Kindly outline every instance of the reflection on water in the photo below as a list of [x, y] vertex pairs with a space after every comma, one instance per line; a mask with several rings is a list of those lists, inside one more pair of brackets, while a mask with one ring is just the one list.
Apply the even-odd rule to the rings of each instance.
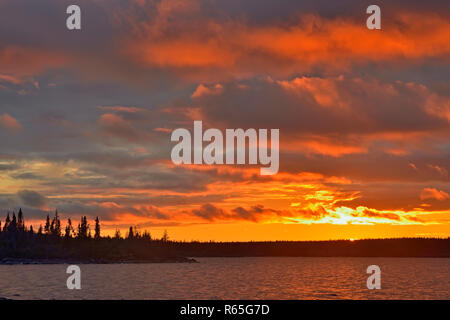
[[[0, 266], [0, 297], [15, 299], [446, 299], [450, 299], [450, 259], [418, 258], [282, 258], [269, 257], [265, 258], [198, 258], [199, 264], [147, 264], [81, 265], [82, 275], [82, 290], [68, 290], [66, 286], [66, 265], [40, 265]], [[373, 264], [379, 265], [381, 269], [381, 290], [368, 290], [366, 286], [366, 267]]]

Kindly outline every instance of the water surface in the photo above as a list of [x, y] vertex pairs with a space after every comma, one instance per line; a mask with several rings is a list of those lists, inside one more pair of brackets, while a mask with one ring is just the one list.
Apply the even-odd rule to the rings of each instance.
[[[197, 258], [199, 264], [175, 264], [171, 263], [157, 264], [140, 264], [80, 265], [82, 272], [82, 290], [68, 290], [66, 284], [66, 265], [0, 265], [0, 297], [15, 299], [446, 299], [450, 299], [450, 259], [430, 258], [290, 258], [267, 257], [265, 258]], [[381, 290], [368, 290], [366, 286], [367, 277], [366, 268], [373, 264], [381, 267]]]

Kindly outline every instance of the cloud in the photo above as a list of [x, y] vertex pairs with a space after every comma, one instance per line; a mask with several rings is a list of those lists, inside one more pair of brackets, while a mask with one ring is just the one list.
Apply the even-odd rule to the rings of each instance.
[[38, 180], [45, 179], [44, 177], [34, 174], [36, 173], [30, 172], [22, 172], [24, 173], [20, 173], [11, 175], [14, 179], [18, 179], [33, 180]]
[[17, 194], [22, 202], [26, 205], [35, 208], [39, 208], [43, 207], [46, 203], [47, 201], [46, 197], [35, 191], [29, 190], [19, 190]]
[[417, 171], [418, 170], [417, 166], [413, 163], [411, 163], [407, 164], [414, 170]]
[[394, 213], [378, 212], [374, 210], [366, 209], [365, 209], [361, 212], [357, 212], [353, 215], [358, 216], [368, 217], [377, 218], [384, 218], [386, 219], [400, 221], [401, 219], [399, 215]]
[[375, 209], [371, 209], [363, 207], [358, 207], [356, 211], [350, 215], [357, 217], [367, 218], [371, 219], [372, 218], [387, 221], [393, 221], [396, 223], [402, 223], [411, 224], [419, 223], [424, 224], [426, 221], [421, 218], [414, 215], [403, 212], [393, 212], [379, 211]]
[[150, 217], [158, 219], [166, 220], [169, 219], [169, 216], [160, 209], [154, 206], [150, 205], [142, 205], [144, 206], [140, 206], [139, 209], [146, 217]]
[[220, 94], [223, 90], [223, 86], [219, 84], [216, 84], [212, 86], [208, 86], [201, 84], [200, 84], [191, 96], [191, 98], [198, 98], [202, 96], [209, 95]]
[[0, 82], [5, 82], [10, 83], [16, 85], [22, 84], [23, 80], [17, 77], [9, 75], [4, 74], [0, 74]]
[[295, 211], [295, 217], [304, 219], [309, 220], [317, 221], [322, 219], [329, 215], [329, 214], [323, 207], [319, 205], [320, 206], [315, 206], [307, 208], [296, 210]]
[[18, 164], [14, 163], [0, 163], [0, 171], [8, 171], [15, 170], [21, 167]]
[[253, 25], [230, 19], [223, 21], [205, 17], [198, 13], [195, 20], [190, 16], [186, 17], [184, 11], [171, 12], [171, 25], [161, 16], [161, 12], [147, 21], [141, 21], [133, 27], [140, 30], [124, 44], [125, 53], [143, 65], [179, 69], [186, 74], [204, 69], [215, 70], [216, 75], [247, 74], [266, 72], [282, 75], [311, 71], [315, 68], [341, 70], [366, 63], [387, 63], [391, 62], [416, 63], [422, 59], [434, 59], [447, 61], [450, 50], [450, 45], [441, 42], [450, 33], [450, 22], [445, 18], [425, 12], [395, 12], [391, 18], [383, 21], [383, 28], [390, 32], [375, 32], [365, 29], [360, 20], [347, 17], [341, 18], [326, 18], [309, 14], [284, 25], [264, 24]]
[[25, 47], [9, 45], [0, 48], [0, 69], [2, 72], [15, 76], [10, 76], [10, 80], [15, 79], [19, 79], [15, 77], [26, 76], [30, 76], [41, 72], [49, 68], [62, 67], [69, 61], [68, 57], [63, 54], [56, 53], [55, 51], [49, 51], [42, 49], [31, 47]]
[[17, 132], [21, 130], [22, 128], [21, 124], [13, 117], [6, 113], [4, 113], [4, 114], [0, 116], [0, 127], [2, 127], [6, 129], [11, 132]]
[[255, 222], [266, 219], [273, 215], [284, 215], [278, 210], [270, 209], [266, 208], [265, 209], [263, 205], [257, 205], [253, 206], [249, 207], [251, 208], [246, 209], [242, 207], [237, 207], [231, 210], [232, 214], [231, 217], [234, 219], [240, 219], [253, 221]]
[[[51, 0], [42, 0], [37, 11], [24, 0], [6, 0], [2, 6], [0, 60], [0, 120], [0, 207], [11, 208], [26, 201], [44, 206], [29, 212], [45, 217], [44, 207], [58, 208], [62, 214], [99, 216], [110, 226], [143, 225], [160, 226], [214, 223], [234, 223], [379, 224], [408, 224], [445, 223], [435, 218], [448, 216], [448, 123], [449, 91], [447, 86], [450, 45], [444, 41], [449, 35], [448, 4], [443, 1], [402, 1], [400, 5], [384, 4], [383, 31], [366, 31], [360, 3], [352, 0], [334, 7], [311, 1], [248, 1], [244, 3], [232, 0], [96, 1], [94, 5], [85, 0], [80, 4], [93, 16], [102, 17], [88, 22], [90, 32], [68, 37], [65, 28], [59, 28], [64, 5]], [[205, 128], [280, 128], [280, 172], [272, 177], [261, 177], [253, 166], [174, 166], [170, 160], [170, 132], [179, 127], [191, 128], [193, 120], [203, 120]], [[419, 196], [423, 193], [427, 200], [445, 198], [425, 205]], [[14, 19], [19, 13], [24, 19]], [[21, 129], [21, 134], [9, 134]]]
[[[312, 151], [317, 150], [326, 150], [325, 145], [329, 146], [330, 154], [340, 154], [331, 147], [343, 146], [343, 154], [354, 153], [364, 153], [369, 145], [364, 142], [364, 136], [373, 141], [382, 140], [398, 143], [402, 143], [426, 137], [428, 131], [437, 132], [436, 138], [443, 138], [438, 134], [444, 134], [449, 125], [446, 120], [427, 113], [425, 105], [428, 97], [434, 93], [428, 88], [418, 83], [397, 81], [393, 82], [384, 82], [376, 79], [345, 76], [323, 78], [303, 76], [288, 80], [259, 79], [244, 83], [246, 88], [242, 89], [239, 81], [224, 83], [221, 93], [200, 96], [195, 102], [199, 107], [199, 115], [212, 126], [252, 128], [280, 128], [284, 141], [301, 144]], [[392, 150], [403, 145], [388, 145], [384, 151]], [[442, 95], [441, 99], [450, 100]]]
[[450, 99], [438, 96], [437, 94], [431, 94], [427, 99], [425, 107], [427, 111], [431, 114], [444, 119], [450, 122]]
[[135, 113], [140, 112], [146, 110], [141, 108], [136, 107], [124, 106], [100, 106], [98, 107], [100, 110], [111, 111], [121, 112], [130, 113]]
[[138, 134], [132, 125], [130, 121], [124, 119], [122, 116], [110, 113], [105, 113], [99, 118], [98, 122], [102, 131], [109, 136], [114, 137], [120, 138], [127, 141], [134, 142], [138, 140], [139, 136]]
[[227, 215], [224, 210], [221, 209], [211, 204], [207, 203], [208, 204], [203, 204], [200, 208], [196, 209], [194, 209], [190, 212], [195, 215], [206, 220], [213, 220], [223, 218], [227, 216]]
[[440, 175], [444, 177], [448, 177], [448, 171], [444, 168], [438, 165], [429, 164], [428, 166], [429, 168], [434, 170], [435, 171]]
[[347, 145], [344, 143], [336, 141], [333, 141], [325, 137], [315, 137], [310, 139], [300, 140], [290, 145], [293, 148], [298, 148], [298, 150], [301, 150], [306, 153], [310, 153], [314, 154], [325, 155], [335, 157], [339, 157], [344, 155], [353, 154], [368, 153], [368, 147], [363, 145]]
[[441, 201], [446, 200], [450, 198], [449, 194], [444, 191], [435, 189], [436, 188], [424, 188], [421, 193], [420, 195], [420, 199], [423, 200], [425, 200], [432, 199]]
[[209, 203], [207, 203], [202, 205], [198, 208], [187, 212], [187, 213], [206, 220], [211, 221], [216, 221], [221, 220], [225, 221], [230, 220], [238, 221], [242, 220], [255, 222], [266, 219], [271, 216], [276, 215], [279, 213], [277, 210], [264, 208], [265, 207], [261, 205], [257, 205], [247, 208], [241, 207], [243, 206], [236, 207], [230, 210], [226, 210]]

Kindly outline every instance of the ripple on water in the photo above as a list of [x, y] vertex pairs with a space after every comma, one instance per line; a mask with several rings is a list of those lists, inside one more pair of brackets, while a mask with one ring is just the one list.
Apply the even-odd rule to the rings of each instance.
[[[34, 265], [0, 266], [0, 299], [446, 299], [450, 299], [450, 259], [432, 258], [285, 258], [266, 257], [268, 258], [199, 258], [199, 264], [140, 264], [82, 265], [82, 290], [68, 290], [66, 286], [66, 265]], [[367, 290], [366, 285], [366, 267], [373, 264], [379, 265], [382, 271], [382, 290]]]

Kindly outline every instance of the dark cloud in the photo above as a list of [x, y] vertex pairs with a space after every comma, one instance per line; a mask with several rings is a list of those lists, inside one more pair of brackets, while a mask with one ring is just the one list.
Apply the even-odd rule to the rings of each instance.
[[295, 210], [295, 216], [300, 218], [312, 220], [320, 220], [325, 217], [333, 214], [328, 213], [322, 206], [319, 206], [315, 208], [309, 208], [305, 209]]
[[424, 220], [419, 217], [417, 217], [409, 215], [401, 215], [396, 213], [386, 212], [378, 212], [373, 210], [367, 209], [366, 209], [362, 212], [358, 213], [356, 212], [352, 214], [353, 216], [358, 217], [365, 217], [383, 219], [391, 220], [399, 222], [404, 220], [408, 221], [417, 222], [424, 222]]
[[260, 205], [253, 206], [247, 209], [242, 207], [237, 207], [229, 211], [227, 211], [209, 203], [207, 203], [200, 206], [200, 208], [191, 210], [190, 213], [196, 216], [209, 221], [220, 220], [246, 220], [256, 222], [261, 219], [266, 215], [277, 215], [282, 216], [289, 213], [284, 212], [284, 214], [277, 210], [264, 208], [264, 206]]
[[198, 209], [191, 210], [194, 215], [204, 219], [212, 221], [212, 220], [219, 219], [226, 217], [227, 215], [224, 210], [221, 209], [211, 204], [207, 203], [208, 204], [204, 204]]
[[360, 214], [355, 213], [351, 215], [358, 216], [372, 217], [379, 218], [384, 218], [386, 219], [400, 221], [401, 219], [399, 215], [394, 213], [384, 213], [376, 212], [372, 210], [365, 210]]
[[29, 190], [19, 190], [17, 194], [21, 201], [26, 205], [34, 208], [38, 208], [43, 206], [45, 205], [47, 201], [46, 197], [35, 191]]
[[365, 134], [381, 132], [409, 132], [444, 129], [448, 128], [448, 120], [436, 116], [426, 110], [427, 99], [434, 94], [419, 84], [397, 82], [393, 83], [381, 83], [373, 79], [349, 78], [321, 78], [300, 77], [289, 81], [259, 80], [241, 84], [231, 83], [225, 85], [221, 94], [207, 95], [195, 100], [202, 106], [203, 116], [214, 124], [221, 123], [228, 127], [255, 128], [280, 128], [285, 138], [297, 138], [301, 134], [338, 134], [340, 139], [351, 133]]
[[17, 203], [16, 198], [8, 194], [0, 194], [0, 209], [5, 210], [9, 210], [15, 206], [16, 206]]
[[10, 171], [15, 170], [19, 168], [20, 168], [20, 166], [14, 163], [10, 164], [0, 164], [0, 171]]
[[[434, 47], [413, 39], [410, 50], [400, 51], [400, 58], [379, 62], [376, 51], [368, 58], [352, 51], [363, 38], [355, 37], [341, 54], [327, 47], [337, 43], [324, 41], [318, 47], [325, 57], [311, 58], [318, 65], [304, 67], [295, 54], [284, 56], [275, 43], [283, 35], [288, 39], [303, 27], [310, 26], [312, 34], [321, 27], [336, 27], [333, 19], [340, 18], [350, 22], [353, 28], [364, 27], [365, 7], [371, 3], [354, 0], [343, 0], [332, 4], [327, 0], [310, 1], [266, 0], [172, 1], [82, 0], [82, 32], [68, 32], [65, 28], [65, 9], [72, 1], [53, 1], [6, 0], [1, 3], [0, 38], [0, 115], [4, 126], [14, 127], [14, 118], [20, 126], [20, 131], [0, 130], [0, 178], [16, 179], [17, 187], [29, 179], [30, 187], [15, 194], [0, 194], [0, 208], [7, 210], [22, 205], [27, 217], [43, 219], [47, 213], [42, 207], [58, 208], [63, 216], [86, 216], [112, 221], [124, 214], [150, 220], [148, 226], [179, 225], [173, 219], [179, 212], [202, 219], [204, 223], [221, 220], [260, 221], [267, 217], [295, 217], [317, 222], [331, 214], [321, 206], [321, 197], [308, 199], [315, 207], [289, 210], [273, 209], [245, 200], [232, 210], [222, 204], [240, 197], [244, 186], [266, 192], [265, 183], [276, 189], [282, 183], [298, 183], [296, 175], [307, 172], [323, 175], [313, 182], [315, 188], [336, 190], [332, 206], [365, 207], [389, 210], [412, 210], [427, 202], [425, 210], [448, 210], [450, 200], [419, 199], [424, 187], [448, 191], [449, 153], [448, 105], [450, 72], [445, 42]], [[204, 120], [204, 126], [223, 128], [280, 128], [280, 174], [275, 177], [264, 177], [248, 172], [244, 166], [188, 168], [170, 166], [170, 131], [178, 127], [191, 128], [194, 120]], [[450, 9], [448, 0], [412, 1], [401, 0], [382, 4], [384, 35], [388, 37], [396, 33], [415, 35], [424, 24], [406, 24], [392, 19], [405, 12], [428, 13], [439, 20], [428, 24], [442, 32]], [[159, 56], [160, 62], [136, 60], [127, 50], [129, 45], [143, 49], [172, 39], [179, 40]], [[357, 217], [384, 218], [397, 222], [401, 219], [420, 219], [368, 210]], [[309, 13], [321, 18], [301, 25]], [[244, 48], [249, 39], [258, 43], [247, 52]], [[349, 63], [331, 70], [341, 60]], [[360, 195], [352, 200], [346, 199], [357, 191]], [[265, 38], [273, 29], [276, 35]], [[121, 220], [118, 226], [130, 226]], [[339, 177], [349, 181], [340, 184]]]
[[45, 178], [39, 175], [37, 175], [32, 172], [23, 172], [25, 173], [14, 174], [10, 176], [15, 179], [33, 180], [41, 180], [45, 179]]

